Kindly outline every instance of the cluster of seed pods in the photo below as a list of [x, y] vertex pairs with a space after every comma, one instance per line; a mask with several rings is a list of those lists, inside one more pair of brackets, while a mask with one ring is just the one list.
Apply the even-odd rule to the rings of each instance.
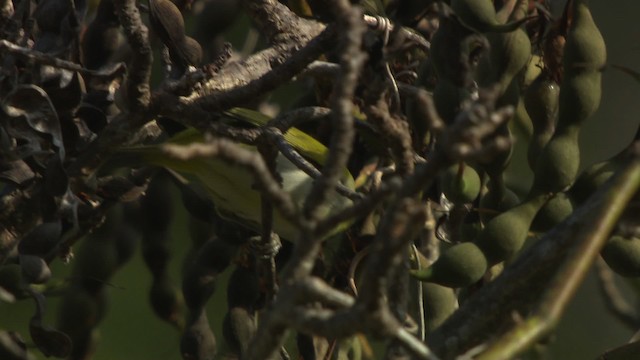
[[[481, 280], [489, 268], [518, 255], [531, 230], [545, 232], [571, 214], [576, 199], [570, 186], [585, 188], [588, 180], [577, 180], [579, 160], [578, 138], [580, 126], [593, 114], [599, 105], [601, 93], [601, 72], [606, 60], [606, 52], [604, 42], [584, 0], [574, 0], [570, 6], [572, 20], [567, 33], [563, 58], [564, 76], [560, 85], [545, 71], [529, 86], [524, 95], [525, 105], [533, 123], [534, 132], [528, 157], [535, 174], [534, 183], [524, 201], [501, 208], [497, 201], [506, 197], [501, 175], [508, 162], [508, 157], [500, 157], [478, 167], [486, 172], [490, 178], [488, 194], [496, 190], [500, 195], [489, 198], [484, 194], [481, 203], [500, 214], [494, 217], [483, 217], [484, 227], [473, 240], [456, 244], [447, 249], [431, 267], [414, 273], [418, 279], [450, 287], [466, 287]], [[460, 1], [452, 1], [451, 6], [462, 23], [480, 32], [485, 32], [491, 46], [489, 59], [493, 68], [483, 69], [480, 85], [485, 86], [496, 84], [502, 105], [515, 105], [520, 97], [520, 82], [516, 79], [526, 66], [531, 55], [531, 45], [526, 33], [517, 26], [524, 17], [527, 1], [518, 2], [506, 24], [499, 22], [491, 1]], [[630, 246], [634, 241], [625, 241], [619, 245], [609, 244], [606, 253], [619, 255], [624, 251], [610, 251], [611, 247]], [[599, 184], [578, 192], [591, 194], [605, 179], [601, 175]], [[447, 197], [455, 200], [457, 196], [444, 193]], [[437, 48], [432, 48], [435, 59]], [[434, 92], [434, 102], [438, 98]]]
[[108, 309], [108, 293], [109, 281], [113, 276], [132, 256], [136, 248], [138, 237], [134, 227], [124, 221], [123, 210], [115, 209], [108, 219], [106, 224], [84, 240], [75, 257], [70, 284], [65, 290], [59, 305], [57, 327], [71, 338], [72, 348], [70, 358], [88, 358], [95, 350], [99, 324], [105, 316]]
[[181, 341], [181, 352], [184, 358], [212, 359], [217, 352], [216, 340], [208, 321], [205, 306], [213, 294], [218, 277], [234, 263], [235, 265], [227, 284], [227, 301], [228, 309], [223, 321], [223, 334], [227, 351], [242, 358], [256, 329], [256, 311], [260, 309], [264, 299], [256, 269], [255, 258], [244, 251], [238, 252], [246, 243], [236, 241], [241, 238], [247, 240], [252, 236], [249, 231], [221, 218], [210, 202], [206, 201], [192, 188], [181, 188], [183, 202], [190, 215], [190, 227], [193, 249], [185, 260], [185, 264], [182, 285], [182, 291], [187, 309], [186, 322]]
[[170, 251], [169, 246], [170, 237], [169, 228], [173, 215], [173, 208], [170, 194], [168, 190], [170, 184], [167, 177], [161, 174], [154, 179], [148, 187], [144, 197], [140, 200], [140, 217], [139, 224], [142, 236], [141, 242], [142, 254], [144, 261], [152, 276], [152, 283], [149, 292], [149, 302], [156, 316], [179, 329], [184, 325], [181, 316], [181, 297], [178, 289], [172, 284], [169, 272]]
[[[633, 205], [626, 209], [610, 239], [601, 252], [602, 257], [612, 270], [621, 276], [630, 277], [640, 276], [640, 234], [637, 223], [638, 213], [637, 205], [640, 201], [640, 195], [636, 194], [632, 201]], [[590, 195], [598, 189], [623, 165], [627, 149], [625, 149], [609, 159], [592, 165], [584, 170], [572, 186], [566, 193], [574, 205], [579, 205], [586, 201]], [[637, 143], [640, 138], [640, 127], [631, 143]], [[629, 226], [624, 225], [628, 222]]]

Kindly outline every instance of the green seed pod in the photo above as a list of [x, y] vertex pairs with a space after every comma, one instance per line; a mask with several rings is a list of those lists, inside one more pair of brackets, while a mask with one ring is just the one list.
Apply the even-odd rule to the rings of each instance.
[[440, 326], [458, 307], [458, 303], [456, 295], [453, 289], [451, 288], [432, 283], [425, 283], [423, 286], [423, 299], [427, 333], [429, 333]]
[[533, 132], [527, 155], [528, 162], [531, 169], [535, 170], [536, 163], [540, 154], [552, 136], [555, 129], [555, 122], [558, 110], [560, 87], [547, 73], [543, 72], [535, 79], [527, 89], [524, 96], [524, 105], [533, 125]]
[[535, 216], [548, 199], [548, 195], [544, 194], [535, 196], [515, 207], [497, 216], [487, 223], [476, 242], [488, 259], [489, 265], [493, 265], [509, 259], [513, 258], [522, 247], [528, 235], [528, 231]]
[[581, 204], [585, 201], [613, 175], [620, 164], [619, 156], [612, 157], [612, 159], [595, 164], [586, 169], [578, 178], [569, 191], [570, 196], [577, 204]]
[[525, 31], [520, 28], [508, 33], [490, 34], [487, 37], [490, 45], [489, 58], [490, 71], [488, 79], [480, 83], [489, 84], [497, 83], [499, 87], [499, 93], [504, 94], [513, 81], [517, 74], [521, 72], [527, 65], [531, 57], [531, 43]]
[[574, 0], [572, 10], [573, 14], [571, 24], [566, 38], [566, 42], [564, 50], [563, 64], [565, 73], [569, 72], [587, 70], [598, 72], [606, 63], [606, 46], [603, 38], [599, 30], [594, 21], [587, 4], [588, 0]]
[[559, 97], [559, 111], [557, 127], [560, 128], [572, 126], [579, 126], [596, 111], [599, 106], [601, 98], [601, 72], [587, 71], [575, 74], [571, 73], [565, 71], [565, 75]]
[[463, 163], [451, 166], [443, 171], [440, 178], [440, 184], [442, 191], [449, 201], [453, 202], [455, 204], [463, 204], [471, 202], [476, 199], [480, 191], [481, 181], [479, 176], [473, 168]]
[[528, 19], [522, 19], [512, 22], [504, 24], [498, 23], [497, 16], [492, 0], [451, 0], [451, 7], [464, 25], [474, 30], [482, 33], [487, 32], [510, 32], [516, 29]]
[[487, 185], [488, 191], [484, 194], [480, 200], [480, 218], [484, 225], [500, 213], [507, 211], [520, 204], [520, 200], [516, 194], [505, 186], [502, 177], [489, 181]]
[[419, 280], [438, 284], [449, 287], [463, 287], [468, 286], [480, 280], [488, 268], [488, 261], [482, 250], [473, 241], [457, 244], [446, 250], [434, 264], [428, 268], [420, 270], [412, 270], [411, 274]]
[[222, 327], [224, 337], [231, 350], [242, 357], [246, 351], [250, 342], [256, 331], [256, 325], [253, 317], [246, 308], [240, 307], [231, 307], [225, 316]]
[[551, 139], [543, 150], [536, 165], [535, 175], [533, 189], [537, 191], [554, 193], [563, 191], [569, 187], [574, 181], [579, 169], [580, 155], [578, 139], [579, 135], [579, 128], [575, 127], [570, 127], [566, 128], [558, 128]]
[[601, 252], [603, 258], [612, 270], [614, 270], [619, 275], [627, 277], [636, 277], [640, 276], [640, 238], [635, 237], [627, 238], [615, 235], [616, 236], [612, 236]]
[[572, 214], [574, 207], [570, 197], [565, 193], [557, 193], [543, 206], [534, 219], [531, 229], [536, 232], [545, 232], [554, 227]]
[[600, 70], [606, 63], [606, 50], [604, 42], [584, 0], [574, 0], [573, 5], [573, 19], [567, 34], [563, 60], [564, 76], [559, 97], [559, 114], [555, 133], [543, 151], [536, 165], [534, 185], [534, 189], [545, 192], [561, 192], [574, 182], [579, 168], [580, 156], [578, 141], [579, 137], [580, 126], [599, 106], [601, 95], [601, 75]]

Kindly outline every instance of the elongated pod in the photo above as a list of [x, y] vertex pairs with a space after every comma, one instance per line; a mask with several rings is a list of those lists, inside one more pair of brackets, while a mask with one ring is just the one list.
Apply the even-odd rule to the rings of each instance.
[[545, 192], [558, 192], [564, 190], [573, 183], [578, 172], [580, 159], [580, 153], [578, 145], [580, 126], [599, 106], [601, 95], [601, 69], [606, 63], [606, 49], [603, 38], [594, 22], [585, 0], [574, 0], [573, 5], [573, 19], [566, 40], [563, 60], [564, 76], [559, 97], [559, 115], [555, 133], [543, 151], [537, 164], [535, 172], [534, 189]]

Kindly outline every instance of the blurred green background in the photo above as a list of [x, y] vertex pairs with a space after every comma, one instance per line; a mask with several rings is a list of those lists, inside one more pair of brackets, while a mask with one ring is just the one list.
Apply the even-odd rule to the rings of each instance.
[[[107, 316], [100, 326], [100, 341], [94, 359], [99, 360], [124, 359], [165, 359], [170, 360], [179, 359], [179, 334], [172, 328], [155, 317], [147, 303], [147, 292], [151, 282], [150, 274], [144, 266], [138, 249], [134, 257], [109, 283], [110, 304]], [[592, 274], [580, 289], [559, 326], [547, 357], [553, 359], [594, 359], [605, 350], [625, 343], [633, 333], [624, 327], [609, 314], [597, 289], [595, 278]], [[603, 73], [603, 99], [597, 114], [584, 125], [581, 139], [582, 167], [605, 159], [618, 152], [629, 143], [639, 123], [640, 105], [640, 85], [628, 75], [609, 67]], [[591, 0], [592, 11], [607, 43], [609, 64], [622, 65], [640, 71], [640, 23], [636, 20], [640, 11], [640, 2], [629, 0], [610, 2]], [[35, 309], [31, 299], [14, 304], [0, 303], [0, 329], [19, 331], [28, 342], [27, 321]], [[172, 257], [171, 268], [173, 279], [179, 279], [181, 264], [190, 244], [185, 225], [185, 215], [179, 211], [172, 225]], [[208, 305], [209, 319], [220, 346], [223, 342], [220, 327], [227, 306], [223, 290], [226, 274], [221, 277], [218, 289]], [[510, 174], [510, 182], [519, 183], [529, 182], [531, 178], [522, 149], [527, 145], [519, 141]], [[238, 50], [242, 48], [247, 21], [243, 19], [232, 31], [230, 39]], [[65, 279], [71, 267], [57, 262], [52, 268], [55, 278]], [[47, 324], [55, 324], [57, 299], [52, 298], [48, 303]], [[294, 101], [293, 92], [281, 92], [271, 98], [277, 103]]]

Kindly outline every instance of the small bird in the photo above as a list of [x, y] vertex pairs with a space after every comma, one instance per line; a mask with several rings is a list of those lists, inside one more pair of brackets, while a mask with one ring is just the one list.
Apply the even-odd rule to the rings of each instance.
[[[163, 146], [168, 144], [185, 145], [204, 142], [204, 135], [194, 128], [188, 128], [175, 135], [165, 143], [161, 144], [126, 148], [119, 150], [112, 160], [116, 167], [128, 166], [157, 165], [176, 173], [192, 186], [209, 196], [222, 216], [235, 220], [243, 225], [256, 231], [261, 231], [261, 194], [255, 187], [254, 176], [247, 168], [235, 165], [216, 157], [197, 157], [184, 161], [168, 155]], [[314, 183], [314, 179], [298, 167], [283, 155], [279, 153], [276, 159], [276, 169], [282, 180], [282, 190], [289, 194], [300, 210]], [[285, 141], [307, 159], [320, 165], [325, 164], [328, 150], [323, 144], [307, 134], [295, 128], [291, 128], [284, 135]], [[260, 126], [266, 124], [271, 118], [255, 111], [237, 108], [226, 112], [224, 118], [228, 120], [238, 121], [244, 126]], [[278, 211], [274, 211], [274, 231], [281, 237], [290, 241], [295, 241], [298, 235], [298, 229], [281, 215]], [[344, 195], [336, 194], [323, 209], [325, 217], [336, 213], [352, 204], [351, 200]], [[355, 188], [354, 179], [345, 167], [342, 185], [351, 190]], [[335, 234], [346, 229], [351, 224], [343, 222], [328, 235]], [[252, 151], [257, 151], [256, 147], [238, 144], [243, 148]], [[103, 166], [110, 169], [115, 166]]]

